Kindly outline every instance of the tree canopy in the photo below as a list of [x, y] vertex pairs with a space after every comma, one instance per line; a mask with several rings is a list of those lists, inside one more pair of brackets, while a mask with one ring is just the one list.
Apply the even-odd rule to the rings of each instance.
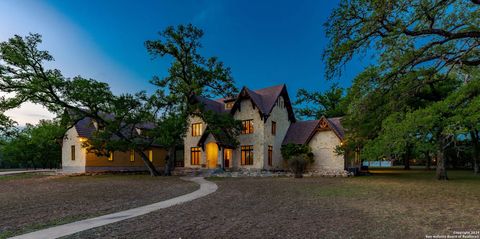
[[[325, 25], [329, 43], [323, 54], [326, 64], [326, 76], [329, 80], [340, 75], [345, 64], [357, 55], [370, 56], [374, 63], [357, 76], [347, 94], [348, 108], [343, 122], [347, 133], [345, 148], [361, 148], [367, 157], [393, 154], [400, 155], [408, 160], [412, 152], [427, 151], [434, 145], [436, 157], [442, 158], [445, 147], [454, 136], [445, 134], [444, 129], [453, 127], [453, 122], [445, 118], [439, 110], [441, 105], [446, 105], [467, 86], [480, 79], [473, 77], [475, 69], [480, 63], [480, 17], [480, 6], [473, 1], [437, 0], [423, 0], [405, 1], [352, 0], [341, 2], [331, 15]], [[418, 136], [425, 127], [417, 122], [429, 123], [431, 130], [422, 137]], [[454, 111], [457, 117], [464, 118], [466, 112]], [[476, 95], [465, 103], [474, 105]], [[444, 160], [439, 159], [437, 168], [441, 168]], [[440, 179], [447, 179], [446, 175], [438, 175]], [[440, 117], [436, 121], [430, 117]], [[434, 121], [439, 125], [431, 125]], [[444, 142], [441, 147], [438, 142]]]
[[316, 91], [309, 91], [306, 89], [302, 88], [297, 91], [296, 99], [296, 112], [300, 117], [309, 118], [319, 119], [323, 116], [328, 118], [333, 117], [339, 117], [345, 115], [347, 102], [345, 101], [344, 90], [343, 88], [339, 87], [337, 83], [334, 83], [328, 90], [324, 92]]

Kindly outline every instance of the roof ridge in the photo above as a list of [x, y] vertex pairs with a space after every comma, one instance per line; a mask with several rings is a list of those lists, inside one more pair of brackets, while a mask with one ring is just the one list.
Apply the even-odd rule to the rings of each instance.
[[264, 94], [262, 94], [257, 91], [261, 91], [274, 88], [282, 87], [286, 85], [285, 83], [281, 83], [283, 84], [275, 85], [271, 86], [262, 88], [261, 89], [251, 90], [250, 88], [250, 90], [255, 92], [255, 93], [263, 95]]

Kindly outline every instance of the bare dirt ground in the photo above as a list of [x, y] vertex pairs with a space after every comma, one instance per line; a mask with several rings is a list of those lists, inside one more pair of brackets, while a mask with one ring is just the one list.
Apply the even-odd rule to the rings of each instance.
[[374, 176], [347, 178], [306, 178], [302, 179], [284, 178], [244, 178], [210, 179], [219, 185], [219, 190], [215, 193], [188, 203], [176, 206], [135, 218], [86, 231], [70, 236], [70, 238], [297, 238], [423, 238], [427, 235], [451, 235], [454, 230], [480, 230], [480, 177], [473, 176], [471, 172], [454, 172], [450, 174], [452, 180], [448, 182], [439, 182], [434, 179], [433, 172], [414, 170], [407, 172], [400, 170], [384, 170], [375, 172]]
[[43, 228], [119, 211], [158, 202], [194, 191], [199, 187], [195, 184], [181, 180], [177, 177], [151, 177], [147, 175], [113, 175], [79, 176], [72, 177], [66, 176], [50, 176], [38, 174], [20, 174], [18, 175], [4, 176], [0, 177], [0, 238], [21, 234]]

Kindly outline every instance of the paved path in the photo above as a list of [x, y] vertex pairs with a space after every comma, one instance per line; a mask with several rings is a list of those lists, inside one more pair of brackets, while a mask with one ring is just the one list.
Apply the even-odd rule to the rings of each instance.
[[27, 170], [11, 171], [4, 171], [0, 172], [0, 176], [15, 174], [29, 173], [42, 172], [55, 172], [55, 170], [43, 169], [40, 169], [36, 170]]
[[160, 202], [111, 214], [109, 214], [93, 218], [62, 225], [49, 228], [18, 236], [12, 238], [17, 239], [58, 238], [86, 230], [120, 221], [139, 216], [161, 209], [194, 200], [215, 192], [218, 188], [216, 184], [208, 181], [200, 177], [193, 177], [191, 178], [183, 178], [181, 179], [194, 182], [200, 185], [200, 189], [188, 194], [184, 195]]

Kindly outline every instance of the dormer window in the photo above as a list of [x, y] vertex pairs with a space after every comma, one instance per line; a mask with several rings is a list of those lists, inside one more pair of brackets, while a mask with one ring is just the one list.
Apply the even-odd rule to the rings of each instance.
[[225, 105], [225, 109], [229, 109], [233, 108], [234, 102], [233, 101], [231, 102], [226, 102]]

